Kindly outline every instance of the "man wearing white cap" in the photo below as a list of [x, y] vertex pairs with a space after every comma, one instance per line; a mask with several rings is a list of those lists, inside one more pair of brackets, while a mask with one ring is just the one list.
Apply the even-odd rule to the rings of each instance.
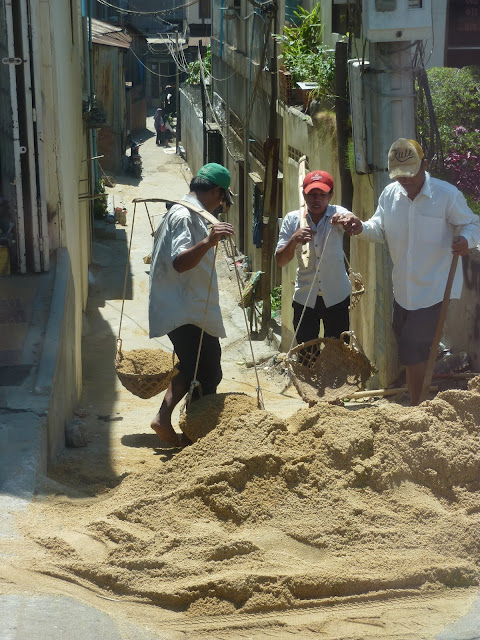
[[[317, 170], [306, 174], [303, 183], [303, 191], [306, 207], [302, 210], [296, 210], [288, 213], [283, 220], [275, 255], [277, 264], [282, 267], [287, 264], [297, 255], [298, 263], [292, 307], [294, 311], [293, 321], [297, 342], [301, 343], [318, 338], [321, 320], [324, 326], [324, 336], [339, 338], [341, 333], [349, 329], [349, 308], [351, 285], [345, 269], [343, 246], [343, 229], [339, 227], [332, 227], [329, 222], [334, 214], [350, 214], [346, 208], [329, 204], [333, 196], [334, 179], [328, 172]], [[308, 252], [302, 255], [303, 246], [308, 246]]]
[[[376, 212], [370, 220], [363, 222], [353, 214], [333, 216], [332, 224], [341, 224], [350, 235], [358, 235], [372, 242], [387, 242], [393, 263], [392, 279], [394, 296], [393, 329], [398, 342], [400, 362], [405, 366], [411, 406], [419, 403], [430, 348], [435, 331], [453, 254], [464, 255], [480, 242], [480, 220], [469, 208], [463, 195], [456, 187], [445, 181], [434, 178], [426, 171], [427, 162], [418, 141], [400, 138], [390, 146], [388, 157], [389, 176], [395, 181], [387, 186], [380, 195]], [[460, 298], [463, 282], [461, 265], [459, 265], [453, 282], [451, 298]]]

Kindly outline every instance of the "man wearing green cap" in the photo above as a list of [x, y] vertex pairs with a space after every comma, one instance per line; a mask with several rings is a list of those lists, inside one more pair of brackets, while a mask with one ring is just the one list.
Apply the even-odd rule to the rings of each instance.
[[[214, 394], [222, 377], [220, 338], [226, 336], [220, 308], [217, 278], [214, 265], [215, 248], [222, 236], [231, 236], [235, 232], [231, 224], [219, 221], [208, 228], [206, 218], [187, 207], [201, 208], [210, 214], [220, 207], [231, 205], [230, 174], [226, 168], [216, 163], [210, 163], [203, 166], [191, 181], [189, 194], [184, 196], [185, 206], [174, 204], [164, 216], [155, 234], [150, 273], [149, 320], [150, 338], [168, 335], [179, 361], [177, 374], [172, 380], [160, 408], [151, 425], [161, 440], [172, 446], [179, 446], [182, 442], [172, 427], [171, 418], [173, 410], [190, 388], [191, 383], [194, 378], [202, 329], [203, 334], [196, 380], [200, 383], [202, 395]], [[196, 388], [193, 398], [199, 393]]]
[[[392, 276], [394, 297], [393, 316], [393, 328], [398, 344], [400, 361], [405, 367], [411, 406], [419, 404], [431, 344], [433, 340], [453, 254], [464, 255], [480, 242], [480, 220], [470, 209], [462, 193], [453, 185], [430, 176], [421, 146], [414, 140], [400, 138], [391, 145], [388, 155], [389, 177], [395, 181], [385, 187], [379, 198], [376, 212], [370, 220], [363, 222], [353, 214], [332, 216], [332, 224], [342, 224], [349, 235], [358, 235], [372, 242], [387, 242], [393, 264]], [[462, 285], [462, 269], [459, 263], [453, 283], [451, 298], [460, 298]]]

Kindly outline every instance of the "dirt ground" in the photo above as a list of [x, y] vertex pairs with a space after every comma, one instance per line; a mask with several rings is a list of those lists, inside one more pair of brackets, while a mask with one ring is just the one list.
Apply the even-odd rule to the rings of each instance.
[[[84, 390], [75, 421], [88, 446], [68, 449], [46, 479], [30, 509], [18, 522], [26, 539], [15, 551], [15, 561], [3, 571], [17, 584], [47, 592], [72, 594], [120, 619], [128, 619], [171, 638], [291, 638], [432, 640], [470, 610], [478, 594], [478, 502], [480, 397], [477, 378], [470, 388], [444, 392], [421, 408], [405, 408], [405, 400], [350, 403], [348, 407], [321, 405], [309, 409], [279, 370], [268, 366], [277, 348], [266, 341], [252, 343], [258, 366], [254, 368], [227, 247], [219, 251], [218, 266], [222, 308], [228, 337], [222, 342], [224, 376], [219, 393], [241, 392], [263, 402], [266, 409], [220, 422], [219, 426], [186, 450], [165, 449], [149, 426], [163, 395], [143, 401], [122, 387], [115, 373], [114, 360], [120, 324], [126, 259], [133, 225], [130, 262], [121, 327], [122, 349], [159, 348], [172, 351], [168, 339], [148, 340], [148, 266], [143, 259], [151, 250], [151, 226], [144, 205], [133, 206], [133, 198], [180, 198], [187, 191], [191, 174], [187, 164], [178, 156], [155, 146], [153, 133], [141, 148], [145, 172], [140, 182], [118, 175], [116, 186], [108, 190], [128, 212], [126, 227], [107, 225], [96, 232], [83, 344]], [[148, 209], [154, 227], [165, 207], [153, 203]]]

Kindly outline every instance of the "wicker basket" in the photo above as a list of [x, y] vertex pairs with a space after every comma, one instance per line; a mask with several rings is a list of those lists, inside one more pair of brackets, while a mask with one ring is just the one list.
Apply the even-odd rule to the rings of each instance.
[[[335, 402], [348, 396], [353, 392], [364, 388], [367, 381], [376, 370], [361, 349], [352, 332], [344, 332], [340, 339], [332, 338], [321, 338], [300, 344], [291, 350], [287, 359], [288, 368], [292, 381], [300, 396], [304, 401], [313, 404], [321, 401], [328, 402]], [[346, 344], [343, 338], [344, 334], [350, 336], [350, 344]]]
[[115, 360], [115, 368], [117, 376], [123, 386], [134, 395], [143, 399], [148, 399], [153, 397], [163, 391], [167, 389], [172, 379], [178, 372], [178, 370], [172, 356], [172, 366], [171, 370], [157, 374], [148, 374], [124, 373], [119, 370], [119, 365], [123, 357], [121, 349], [121, 345], [118, 345]]

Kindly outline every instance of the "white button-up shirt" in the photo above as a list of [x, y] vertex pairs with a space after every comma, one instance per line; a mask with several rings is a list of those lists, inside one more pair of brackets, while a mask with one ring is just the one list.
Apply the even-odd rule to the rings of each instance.
[[[331, 216], [336, 212], [345, 214], [350, 213], [345, 208], [334, 205], [328, 205], [326, 212], [316, 226], [308, 212], [307, 221], [310, 228], [316, 232], [309, 244], [309, 261], [305, 267], [301, 259], [302, 245], [297, 245], [296, 253], [299, 264], [297, 270], [293, 300], [314, 309], [319, 291], [321, 291], [327, 308], [341, 302], [351, 294], [351, 285], [346, 272], [344, 259], [343, 244], [343, 228], [339, 225], [330, 225]], [[288, 212], [283, 220], [276, 249], [276, 251], [286, 245], [292, 236], [300, 227], [300, 210]]]
[[[396, 181], [387, 186], [380, 196], [375, 214], [369, 221], [363, 223], [363, 232], [357, 237], [376, 242], [387, 242], [393, 263], [392, 279], [395, 300], [405, 309], [412, 310], [429, 307], [442, 301], [452, 259], [451, 246], [454, 237], [460, 235], [466, 238], [469, 249], [474, 247], [480, 242], [480, 220], [469, 208], [463, 195], [456, 187], [442, 180], [433, 178], [426, 172], [426, 178], [421, 190], [414, 200], [410, 200], [404, 188]], [[453, 283], [451, 297], [460, 298], [463, 280], [460, 260]]]
[[[215, 252], [214, 248], [210, 249], [193, 269], [180, 273], [174, 269], [173, 262], [178, 255], [197, 244], [208, 235], [207, 223], [200, 215], [179, 205], [173, 205], [162, 219], [156, 231], [150, 269], [149, 322], [149, 337], [160, 337], [183, 325], [192, 324], [204, 329], [206, 333], [216, 337], [226, 337], [220, 308], [216, 270], [214, 271], [206, 315], [204, 316]], [[186, 195], [183, 200], [201, 207], [201, 203], [194, 197]]]

